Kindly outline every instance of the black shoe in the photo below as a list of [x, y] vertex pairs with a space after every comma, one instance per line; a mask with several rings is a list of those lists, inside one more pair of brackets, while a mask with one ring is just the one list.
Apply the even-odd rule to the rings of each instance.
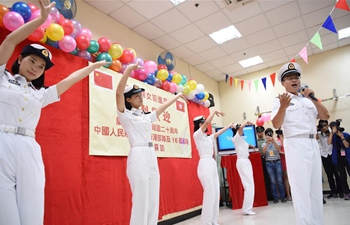
[[323, 204], [326, 204], [326, 202], [324, 198], [323, 200]]
[[329, 194], [327, 197], [327, 199], [334, 198], [334, 195], [333, 194]]
[[342, 193], [340, 193], [339, 196], [340, 198], [344, 198], [344, 194]]
[[334, 198], [338, 198], [339, 196], [336, 194], [334, 194]]
[[282, 203], [286, 203], [287, 202], [285, 198], [282, 198], [281, 201]]
[[276, 204], [279, 202], [278, 199], [274, 199], [273, 203], [274, 202]]

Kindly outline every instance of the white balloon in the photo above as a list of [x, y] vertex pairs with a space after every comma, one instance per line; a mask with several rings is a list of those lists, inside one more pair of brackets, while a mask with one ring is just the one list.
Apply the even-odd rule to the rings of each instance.
[[184, 89], [184, 87], [183, 86], [179, 84], [177, 87], [177, 91], [175, 92], [179, 93], [183, 93]]
[[210, 106], [210, 102], [211, 101], [207, 100], [204, 102], [204, 106], [208, 108]]
[[193, 90], [194, 94], [197, 94], [201, 92], [202, 91], [204, 91], [204, 86], [201, 84], [197, 84], [196, 88], [197, 89]]
[[184, 96], [189, 100], [191, 100], [195, 98], [195, 93], [194, 95], [193, 91], [192, 91], [188, 94]]

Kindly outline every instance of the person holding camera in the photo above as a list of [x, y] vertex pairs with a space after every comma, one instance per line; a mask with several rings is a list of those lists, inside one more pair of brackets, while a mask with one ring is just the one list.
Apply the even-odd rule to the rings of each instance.
[[335, 166], [336, 164], [337, 171], [339, 172], [341, 185], [342, 185], [342, 191], [345, 193], [344, 200], [350, 200], [350, 194], [349, 187], [347, 182], [347, 178], [346, 169], [350, 176], [350, 135], [346, 132], [344, 132], [344, 128], [340, 127], [341, 120], [337, 120], [330, 123], [330, 126], [332, 133], [328, 138], [328, 145], [333, 144], [332, 151], [332, 161]]
[[248, 121], [241, 125], [236, 123], [232, 128], [233, 136], [232, 141], [235, 146], [237, 156], [237, 160], [236, 167], [242, 182], [244, 189], [244, 196], [242, 208], [242, 215], [255, 215], [256, 213], [252, 211], [254, 200], [255, 191], [253, 174], [252, 165], [249, 159], [249, 149], [250, 145], [246, 142], [243, 136], [243, 128], [247, 125], [254, 125]]
[[266, 167], [267, 170], [269, 175], [270, 180], [270, 184], [274, 200], [273, 200], [276, 205], [279, 201], [279, 197], [278, 197], [276, 185], [278, 186], [278, 190], [280, 197], [282, 203], [286, 203], [285, 194], [285, 188], [283, 183], [282, 174], [282, 167], [280, 157], [281, 144], [273, 138], [273, 131], [270, 127], [265, 130], [265, 135], [266, 141], [262, 146], [262, 150], [265, 155]]
[[335, 166], [332, 161], [332, 148], [333, 148], [332, 144], [328, 144], [328, 138], [332, 136], [331, 134], [331, 130], [328, 124], [328, 120], [319, 120], [318, 126], [317, 127], [318, 131], [316, 137], [320, 144], [320, 149], [322, 164], [326, 174], [328, 182], [331, 192], [327, 197], [328, 199], [331, 198], [336, 198], [340, 197], [343, 198], [344, 196], [341, 185], [340, 177], [338, 172], [337, 171]]

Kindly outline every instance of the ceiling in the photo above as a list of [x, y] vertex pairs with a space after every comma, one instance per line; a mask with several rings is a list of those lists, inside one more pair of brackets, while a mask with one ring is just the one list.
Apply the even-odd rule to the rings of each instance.
[[[235, 77], [285, 63], [296, 57], [300, 51], [307, 45], [308, 56], [350, 44], [350, 38], [338, 40], [338, 35], [327, 30], [320, 28], [334, 7], [336, 0], [260, 0], [248, 4], [233, 11], [229, 10], [223, 0], [188, 0], [176, 6], [168, 0], [111, 0], [107, 1], [83, 0], [100, 11], [108, 15], [142, 36], [174, 54], [178, 58], [193, 66], [207, 75], [218, 81], [225, 80], [225, 74]], [[229, 26], [233, 25], [239, 30], [243, 37], [229, 41], [221, 45], [216, 44], [208, 35], [213, 32]], [[350, 26], [350, 12], [335, 8], [331, 15], [335, 26], [337, 30]], [[258, 55], [263, 59], [264, 63], [245, 69], [237, 62]], [[319, 29], [323, 46], [323, 50], [308, 42]], [[194, 5], [199, 2], [198, 8]]]

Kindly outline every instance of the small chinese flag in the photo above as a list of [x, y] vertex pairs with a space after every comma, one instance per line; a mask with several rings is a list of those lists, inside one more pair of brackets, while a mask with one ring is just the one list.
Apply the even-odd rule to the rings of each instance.
[[176, 103], [176, 109], [179, 111], [185, 112], [185, 106], [183, 102], [177, 100]]
[[94, 71], [94, 81], [95, 85], [101, 87], [113, 90], [113, 83], [112, 76], [98, 71]]

